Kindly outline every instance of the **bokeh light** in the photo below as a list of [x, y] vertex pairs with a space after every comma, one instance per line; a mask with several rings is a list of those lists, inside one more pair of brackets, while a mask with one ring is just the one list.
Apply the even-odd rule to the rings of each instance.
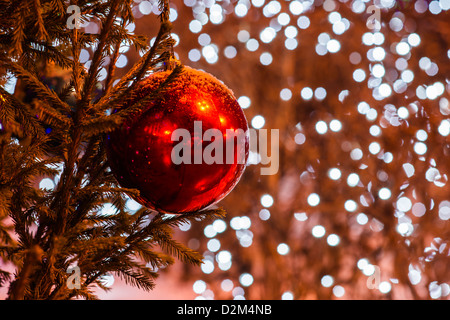
[[[381, 9], [381, 25], [373, 29], [367, 25], [368, 9], [372, 2], [360, 0], [351, 1], [269, 0], [211, 1], [184, 0], [173, 2], [169, 15], [174, 27], [172, 36], [177, 44], [174, 49], [183, 63], [215, 74], [232, 88], [248, 120], [250, 129], [279, 129], [280, 168], [275, 176], [266, 177], [257, 172], [264, 164], [261, 149], [251, 150], [249, 164], [241, 182], [222, 203], [229, 215], [199, 226], [194, 223], [180, 224], [181, 237], [187, 237], [190, 248], [203, 252], [204, 260], [199, 269], [186, 269], [190, 279], [189, 290], [202, 299], [245, 299], [262, 297], [272, 299], [418, 298], [448, 299], [450, 295], [449, 279], [432, 273], [445, 269], [449, 254], [446, 224], [450, 219], [450, 204], [448, 197], [450, 114], [449, 48], [444, 36], [450, 0], [404, 1], [382, 0], [374, 4]], [[140, 16], [130, 30], [145, 30], [154, 35], [146, 24], [160, 12], [156, 1], [133, 1]], [[128, 70], [136, 58], [132, 46], [123, 43], [116, 64], [119, 73]], [[117, 215], [117, 206], [106, 202], [97, 211], [103, 215]], [[82, 49], [78, 60], [88, 68], [92, 58], [92, 50]], [[56, 179], [43, 178], [38, 186], [47, 192], [54, 190]], [[376, 276], [379, 269], [382, 277], [376, 289], [367, 288], [367, 278]], [[133, 213], [141, 209], [140, 203], [126, 198], [126, 209]], [[271, 283], [281, 283], [276, 293], [268, 292], [266, 282], [270, 278]], [[100, 82], [106, 80], [108, 68], [106, 62], [97, 75]], [[304, 292], [295, 287], [298, 281], [305, 288]], [[277, 268], [273, 267], [275, 259], [283, 261]], [[432, 19], [443, 25], [438, 31]]]

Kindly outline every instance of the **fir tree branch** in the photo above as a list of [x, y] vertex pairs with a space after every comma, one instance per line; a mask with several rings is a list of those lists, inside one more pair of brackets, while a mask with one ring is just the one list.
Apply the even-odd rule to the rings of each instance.
[[[65, 23], [67, 3], [60, 0], [28, 0], [24, 6], [8, 6], [7, 10], [21, 17], [21, 21], [14, 21], [10, 18], [0, 20], [0, 29], [8, 31], [0, 36], [0, 47], [9, 50], [14, 42], [16, 59], [0, 53], [0, 63], [24, 82], [37, 96], [33, 103], [40, 115], [38, 121], [31, 107], [0, 88], [5, 107], [0, 108], [0, 118], [10, 121], [17, 120], [28, 131], [39, 131], [40, 135], [18, 146], [2, 142], [0, 149], [2, 162], [11, 161], [10, 165], [0, 168], [0, 192], [7, 189], [0, 197], [0, 205], [5, 204], [5, 210], [12, 219], [18, 242], [1, 251], [23, 264], [11, 288], [10, 298], [57, 299], [77, 296], [89, 299], [95, 298], [90, 286], [95, 283], [102, 287], [101, 276], [108, 272], [116, 272], [130, 284], [146, 290], [152, 290], [157, 273], [153, 270], [173, 264], [175, 256], [183, 261], [196, 264], [201, 263], [201, 255], [173, 239], [173, 228], [186, 221], [206, 218], [205, 214], [193, 214], [186, 218], [166, 216], [164, 220], [153, 211], [143, 208], [134, 215], [129, 214], [126, 207], [127, 195], [132, 198], [140, 195], [137, 190], [117, 187], [117, 182], [109, 171], [105, 151], [104, 134], [114, 129], [129, 116], [144, 109], [166, 89], [183, 69], [179, 64], [161, 85], [146, 97], [138, 98], [135, 91], [147, 73], [162, 65], [172, 57], [168, 1], [164, 1], [163, 18], [155, 43], [136, 65], [113, 87], [116, 60], [120, 54], [120, 46], [123, 42], [145, 48], [144, 38], [129, 33], [125, 27], [133, 18], [130, 0], [122, 1], [116, 0], [75, 3], [82, 8], [83, 19], [93, 18], [101, 21], [102, 26], [100, 34], [87, 34], [78, 29], [67, 30]], [[45, 64], [51, 62], [72, 72], [71, 82], [56, 94], [37, 78], [37, 60]], [[63, 167], [57, 186], [52, 190], [41, 190], [33, 186], [34, 176], [45, 175], [54, 176], [57, 172], [48, 166], [62, 161]], [[91, 102], [101, 63], [108, 54], [111, 58], [104, 96], [97, 102]], [[69, 291], [65, 285], [67, 278], [66, 267], [76, 262], [83, 272], [82, 289]], [[80, 49], [88, 45], [97, 45], [88, 73], [79, 61]], [[45, 260], [31, 261], [30, 250], [36, 245], [45, 252]], [[61, 144], [52, 150], [56, 156], [50, 155], [47, 144], [53, 136], [61, 139]], [[102, 214], [100, 208], [106, 203], [110, 203], [118, 209], [113, 215]], [[70, 93], [75, 87], [76, 105], [71, 107], [64, 100]], [[42, 123], [53, 127], [54, 133], [44, 136]], [[116, 107], [122, 107], [116, 113], [106, 116], [104, 111]], [[0, 237], [7, 241], [7, 233], [0, 222]], [[15, 28], [3, 27], [10, 22]], [[5, 156], [5, 150], [14, 152]], [[35, 34], [29, 36], [28, 28]], [[123, 19], [116, 23], [118, 15]]]
[[[103, 142], [103, 137], [94, 136], [90, 138], [86, 147], [83, 155], [79, 161], [78, 166], [78, 171], [76, 177], [76, 181], [77, 181], [76, 185], [79, 186], [84, 176], [89, 165], [101, 163], [101, 159], [100, 155], [103, 155], [104, 151]], [[93, 161], [95, 158], [97, 161]]]
[[109, 13], [106, 20], [103, 24], [101, 30], [99, 42], [93, 56], [92, 62], [88, 72], [88, 76], [84, 85], [84, 90], [82, 96], [82, 100], [86, 105], [90, 101], [95, 81], [97, 77], [98, 73], [98, 68], [104, 54], [105, 47], [107, 46], [109, 33], [111, 32], [111, 26], [113, 25], [120, 2], [119, 0], [113, 0], [109, 9]]
[[50, 7], [52, 8], [51, 12], [53, 16], [59, 13], [59, 14], [63, 15], [64, 14], [66, 9], [65, 8], [63, 0], [51, 0], [50, 3]]
[[136, 287], [144, 290], [149, 291], [153, 289], [155, 285], [154, 279], [158, 277], [158, 273], [152, 272], [149, 268], [141, 267], [136, 269], [128, 268], [122, 268], [114, 272], [119, 275], [119, 277], [125, 280], [125, 283], [130, 284]]
[[37, 60], [44, 61], [49, 61], [53, 62], [57, 65], [64, 69], [68, 69], [71, 68], [74, 61], [70, 59], [59, 51], [58, 49], [51, 45], [47, 43], [43, 42], [33, 42], [28, 44], [26, 44], [25, 51], [33, 53], [37, 57], [34, 59], [29, 59], [33, 61]]
[[81, 47], [78, 30], [77, 28], [73, 28], [72, 31], [70, 40], [72, 45], [72, 53], [73, 57], [72, 66], [72, 81], [74, 86], [76, 98], [79, 101], [81, 98], [81, 85], [82, 87], [81, 79], [81, 75], [84, 70], [83, 66], [79, 62], [79, 58], [81, 50], [80, 45]]
[[171, 30], [171, 25], [167, 23], [162, 23], [155, 39], [154, 43], [148, 52], [145, 53], [141, 58], [121, 79], [116, 86], [112, 89], [110, 94], [102, 97], [97, 103], [97, 108], [100, 110], [106, 110], [116, 103], [114, 101], [119, 101], [135, 88], [137, 84], [142, 78], [145, 73], [155, 64], [155, 57], [160, 50], [161, 45], [164, 39], [166, 39]]
[[[7, 62], [7, 67], [11, 69], [16, 75], [18, 77], [24, 80], [36, 94], [39, 98], [49, 103], [47, 108], [52, 110], [52, 113], [60, 113], [54, 108], [58, 108], [65, 112], [70, 113], [70, 106], [65, 103], [61, 101], [57, 94], [46, 86], [34, 75], [15, 62]], [[71, 125], [72, 122], [69, 117], [64, 120], [62, 120], [64, 125]]]
[[44, 40], [48, 38], [49, 36], [46, 30], [41, 12], [42, 8], [41, 5], [40, 0], [33, 0], [35, 13], [36, 15], [36, 24], [38, 31], [38, 37], [40, 40]]
[[21, 270], [12, 285], [10, 289], [10, 293], [9, 298], [13, 300], [22, 300], [25, 294], [26, 288], [28, 284], [30, 275], [31, 275], [32, 271], [36, 264], [41, 258], [43, 254], [42, 249], [38, 245], [34, 245], [33, 247], [29, 249], [27, 253]]
[[105, 89], [104, 96], [108, 95], [112, 87], [114, 77], [116, 68], [116, 63], [119, 56], [119, 52], [121, 44], [117, 43], [115, 46], [115, 48], [109, 64], [108, 73], [105, 83]]
[[159, 16], [162, 23], [168, 22], [169, 20], [170, 11], [169, 0], [159, 0], [158, 3], [159, 8], [161, 12]]
[[[100, 116], [84, 122], [82, 126], [86, 136], [94, 136], [102, 133], [106, 133], [114, 131], [128, 117], [141, 111], [145, 108], [149, 108], [150, 102], [154, 100], [165, 91], [173, 80], [183, 71], [183, 65], [178, 65], [172, 72], [156, 89], [146, 96], [130, 105], [122, 107], [119, 111], [108, 116]], [[133, 96], [127, 99], [133, 99]], [[128, 101], [124, 101], [126, 104]]]
[[0, 119], [5, 123], [14, 121], [14, 116], [17, 116], [19, 121], [26, 131], [30, 133], [33, 136], [41, 137], [43, 134], [43, 127], [39, 123], [35, 116], [31, 114], [28, 108], [21, 102], [15, 97], [9, 93], [2, 87], [0, 87], [0, 99], [4, 100], [5, 103], [2, 104], [0, 110]]
[[141, 257], [145, 262], [150, 264], [153, 269], [162, 268], [160, 267], [165, 267], [174, 263], [173, 258], [169, 255], [158, 252], [151, 250], [151, 245], [147, 242], [139, 242], [132, 244], [132, 248], [133, 252], [135, 252], [137, 256]]
[[35, 100], [31, 103], [35, 109], [38, 116], [41, 121], [50, 126], [55, 127], [65, 128], [71, 124], [70, 119], [67, 115], [62, 114], [54, 109], [45, 104], [43, 104], [41, 100]]
[[227, 212], [222, 208], [215, 209], [211, 209], [194, 212], [167, 216], [165, 215], [159, 215], [152, 221], [155, 225], [160, 224], [168, 225], [173, 227], [177, 227], [188, 222], [199, 221], [206, 221], [225, 218]]
[[[10, 234], [12, 227], [10, 226], [11, 227], [5, 226], [0, 220], [0, 243], [7, 245], [13, 244], [15, 242], [14, 241]], [[0, 196], [0, 205], [3, 205], [1, 206], [5, 205], [2, 210], [6, 209], [7, 208], [7, 204], [5, 202], [2, 202], [6, 199], [2, 197], [4, 196]]]
[[8, 53], [15, 56], [19, 56], [23, 53], [22, 47], [22, 43], [25, 37], [25, 32], [24, 30], [26, 25], [25, 20], [23, 13], [25, 2], [21, 1], [15, 1], [15, 5], [10, 7], [14, 8], [14, 11], [12, 15], [15, 22], [15, 27], [13, 31], [12, 38], [12, 45], [10, 48]]
[[152, 240], [157, 242], [163, 250], [167, 251], [171, 255], [175, 255], [179, 259], [184, 262], [190, 263], [195, 265], [199, 265], [202, 263], [203, 257], [201, 254], [174, 240], [172, 236], [172, 232], [158, 232], [157, 234], [153, 234], [154, 238]]
[[10, 272], [3, 270], [0, 269], [0, 287], [4, 286], [3, 285], [11, 280], [12, 276]]
[[136, 189], [124, 188], [120, 187], [114, 188], [115, 187], [97, 186], [88, 186], [84, 188], [79, 192], [80, 195], [85, 194], [96, 193], [100, 194], [105, 197], [110, 197], [115, 194], [124, 194], [124, 193], [130, 196], [139, 196], [139, 191]]

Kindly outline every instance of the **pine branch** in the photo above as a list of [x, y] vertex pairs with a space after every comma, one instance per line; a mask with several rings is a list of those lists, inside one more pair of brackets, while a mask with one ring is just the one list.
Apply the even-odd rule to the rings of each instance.
[[64, 69], [71, 69], [75, 61], [73, 61], [52, 45], [45, 42], [32, 42], [25, 44], [24, 50], [29, 53], [30, 53], [36, 57], [33, 59], [29, 59], [32, 61], [49, 61], [54, 63]]
[[[223, 209], [217, 209], [215, 210], [206, 210], [203, 212], [196, 212], [187, 214], [165, 217], [165, 215], [160, 214], [156, 215], [146, 227], [138, 232], [135, 232], [127, 238], [127, 242], [133, 245], [147, 239], [150, 239], [158, 244], [171, 255], [174, 255], [182, 261], [197, 265], [201, 263], [202, 259], [201, 255], [193, 250], [179, 243], [172, 238], [172, 229], [169, 227], [175, 227], [187, 222], [224, 217], [225, 213]], [[149, 213], [144, 211], [140, 215], [144, 215]]]
[[50, 7], [51, 9], [50, 11], [54, 17], [55, 16], [58, 14], [62, 14], [61, 15], [65, 13], [65, 9], [64, 2], [63, 0], [51, 0], [50, 3]]
[[128, 101], [133, 99], [132, 95], [122, 103], [126, 104], [117, 112], [107, 116], [101, 116], [85, 121], [82, 125], [83, 131], [87, 137], [88, 137], [111, 132], [117, 129], [122, 124], [124, 120], [133, 115], [138, 113], [152, 105], [149, 103], [156, 99], [167, 89], [171, 82], [175, 80], [177, 76], [183, 71], [183, 65], [178, 65], [166, 79], [153, 91], [144, 97], [129, 106], [125, 106]]
[[71, 124], [70, 118], [45, 104], [43, 104], [41, 100], [33, 100], [32, 104], [36, 111], [39, 119], [48, 125], [53, 127], [66, 128]]
[[152, 248], [148, 242], [139, 242], [131, 245], [133, 250], [136, 254], [136, 255], [152, 266], [151, 267], [155, 270], [159, 269], [157, 268], [165, 267], [174, 263], [173, 258], [169, 255], [158, 252], [151, 250]]
[[15, 97], [6, 91], [4, 88], [0, 87], [0, 99], [6, 102], [1, 104], [0, 113], [0, 119], [3, 123], [7, 123], [14, 122], [16, 117], [19, 122], [23, 127], [25, 131], [30, 133], [30, 135], [40, 137], [43, 135], [43, 127], [39, 123], [35, 116], [31, 114], [31, 113], [27, 107]]
[[103, 162], [104, 154], [104, 148], [103, 137], [94, 136], [90, 138], [86, 146], [85, 151], [78, 164], [78, 171], [76, 177], [76, 181], [77, 181], [76, 185], [79, 186], [81, 181], [85, 175], [87, 170], [89, 166], [93, 167], [92, 163], [95, 165], [99, 165]]
[[113, 197], [115, 195], [119, 195], [126, 194], [132, 197], [136, 197], [139, 196], [139, 191], [136, 189], [124, 188], [120, 187], [114, 188], [115, 187], [93, 186], [88, 186], [80, 190], [79, 194], [81, 195], [86, 194], [97, 193], [102, 195], [102, 197], [109, 198]]
[[24, 30], [26, 25], [25, 20], [23, 13], [25, 2], [21, 1], [15, 1], [15, 6], [10, 6], [14, 8], [13, 19], [16, 21], [14, 30], [12, 36], [12, 45], [8, 53], [14, 56], [19, 56], [23, 53], [22, 47], [22, 43], [25, 37], [25, 32]]
[[[6, 67], [11, 69], [16, 75], [18, 77], [24, 80], [31, 89], [36, 93], [37, 97], [47, 102], [48, 103], [47, 107], [52, 113], [56, 114], [60, 113], [55, 107], [67, 113], [70, 113], [71, 108], [67, 104], [60, 100], [56, 93], [43, 84], [37, 77], [26, 70], [16, 62], [10, 62], [6, 64]], [[71, 125], [72, 121], [67, 116], [64, 120], [60, 120], [64, 126]]]
[[106, 95], [97, 102], [97, 108], [100, 110], [105, 110], [111, 108], [111, 106], [115, 104], [115, 101], [119, 101], [135, 88], [139, 80], [141, 80], [144, 74], [159, 61], [155, 61], [157, 53], [160, 53], [161, 47], [165, 47], [163, 42], [167, 39], [171, 29], [171, 25], [167, 23], [162, 23], [151, 49], [144, 54], [141, 58], [121, 79], [116, 86], [112, 89], [110, 94]]
[[[13, 244], [14, 242], [13, 238], [11, 236], [10, 232], [12, 231], [12, 227], [10, 225], [9, 227], [2, 224], [1, 219], [0, 220], [0, 243], [7, 245]], [[1, 195], [0, 198], [0, 205], [1, 205], [5, 204], [5, 207], [3, 208], [7, 208], [6, 204], [4, 203], [2, 204], [1, 202], [5, 200]]]
[[104, 50], [108, 43], [108, 37], [111, 30], [120, 2], [119, 0], [112, 0], [111, 6], [109, 9], [109, 13], [106, 20], [102, 26], [99, 42], [93, 56], [92, 62], [88, 72], [88, 76], [84, 85], [84, 90], [82, 95], [82, 99], [86, 105], [91, 98], [92, 93], [94, 84], [98, 74], [98, 68], [102, 59], [104, 54]]
[[[86, 285], [84, 285], [80, 288], [82, 289], [74, 289], [70, 294], [66, 296], [62, 296], [61, 299], [65, 300], [74, 297], [80, 297], [85, 299], [86, 300], [99, 300], [97, 296], [93, 293], [92, 289], [88, 288], [90, 287]], [[54, 300], [56, 298], [52, 296], [52, 300]], [[65, 293], [67, 294], [67, 290]]]
[[167, 230], [167, 232], [159, 232], [152, 234], [154, 237], [152, 240], [157, 242], [162, 248], [164, 250], [170, 254], [175, 256], [183, 262], [192, 264], [196, 265], [200, 265], [202, 263], [203, 257], [201, 254], [174, 240], [172, 236], [172, 233]]
[[[151, 48], [113, 88], [115, 65], [122, 44], [135, 45], [138, 49], [147, 47], [143, 37], [128, 33], [126, 24], [134, 20], [131, 8], [132, 0], [121, 1], [117, 0], [88, 2], [78, 1], [84, 20], [94, 19], [101, 22], [100, 34], [89, 34], [77, 29], [67, 30], [65, 23], [67, 3], [61, 0], [30, 0], [15, 6], [8, 3], [4, 12], [0, 12], [0, 42], [0, 65], [18, 77], [37, 97], [29, 104], [20, 100], [20, 91], [15, 97], [0, 87], [0, 121], [10, 123], [16, 121], [30, 137], [19, 141], [18, 145], [12, 142], [9, 131], [0, 140], [0, 241], [6, 245], [0, 248], [0, 254], [10, 261], [18, 262], [18, 270], [11, 287], [10, 298], [53, 299], [70, 298], [76, 296], [93, 299], [92, 284], [102, 287], [101, 276], [107, 273], [116, 273], [128, 283], [146, 290], [153, 289], [158, 269], [173, 264], [175, 257], [187, 263], [201, 264], [201, 255], [173, 239], [173, 229], [184, 222], [223, 216], [219, 213], [206, 212], [183, 216], [163, 216], [143, 207], [134, 216], [127, 212], [126, 201], [139, 195], [138, 190], [118, 187], [117, 182], [109, 170], [105, 152], [104, 134], [116, 129], [125, 119], [145, 109], [164, 92], [182, 71], [183, 67], [179, 64], [158, 87], [145, 97], [138, 96], [137, 90], [147, 74], [165, 66], [173, 57], [167, 1], [163, 5], [162, 22], [155, 42]], [[42, 64], [45, 68], [52, 64], [71, 72], [71, 81], [55, 92], [47, 87], [38, 77]], [[93, 91], [98, 82], [98, 72], [106, 56], [111, 59], [105, 89], [97, 102], [93, 100]], [[68, 276], [65, 272], [68, 266], [76, 263], [82, 271], [83, 286], [78, 290], [69, 290], [65, 285]], [[42, 190], [35, 187], [36, 177], [59, 175], [59, 181], [53, 190]], [[79, 61], [80, 50], [88, 45], [97, 47], [88, 72]], [[1, 222], [3, 216], [11, 217], [17, 242], [13, 240]], [[117, 209], [111, 214], [102, 214], [100, 208], [109, 202]], [[33, 247], [45, 251], [45, 259], [32, 259]], [[75, 100], [71, 106], [65, 100], [75, 90]], [[51, 150], [48, 144], [56, 137], [60, 143]], [[117, 108], [117, 113], [105, 116], [105, 110]], [[54, 131], [44, 135], [43, 128], [50, 125]], [[0, 272], [0, 282], [9, 276]], [[61, 171], [51, 167], [56, 164], [62, 166]]]
[[173, 227], [177, 227], [188, 222], [201, 221], [206, 221], [225, 218], [226, 212], [223, 208], [211, 209], [194, 212], [167, 216], [160, 215], [155, 218], [153, 222], [157, 224], [161, 223]]
[[159, 16], [161, 21], [161, 23], [167, 22], [169, 21], [170, 9], [169, 4], [169, 0], [159, 0], [158, 3], [159, 9], [161, 12]]
[[[112, 87], [113, 81], [115, 74], [117, 60], [119, 56], [119, 52], [121, 44], [122, 43], [116, 43], [115, 46], [114, 51], [109, 64], [108, 73], [105, 83], [105, 89], [104, 96], [108, 95]], [[123, 23], [122, 26], [123, 28]]]
[[[58, 93], [58, 97], [59, 96], [61, 100], [66, 101], [70, 94], [75, 91], [75, 85], [73, 80], [70, 81], [70, 82], [63, 87], [60, 93]], [[84, 75], [84, 72], [82, 72], [82, 75]]]
[[101, 116], [99, 117], [95, 117], [91, 119], [85, 120], [82, 124], [83, 131], [86, 138], [94, 137], [99, 135], [109, 133], [115, 130], [123, 123], [124, 119], [122, 117], [114, 116], [116, 117], [108, 116]]
[[152, 290], [155, 286], [154, 279], [158, 277], [158, 274], [145, 267], [139, 266], [139, 268], [121, 268], [115, 272], [120, 278], [124, 279], [126, 284], [130, 284], [140, 289], [148, 291]]
[[34, 265], [40, 260], [43, 254], [42, 249], [36, 245], [28, 250], [24, 263], [19, 274], [17, 278], [13, 283], [10, 289], [11, 290], [9, 298], [12, 299], [19, 300], [23, 299], [26, 290], [28, 285], [29, 279], [33, 270]]
[[7, 283], [11, 280], [12, 276], [11, 273], [0, 269], [0, 287], [1, 287], [6, 283]]
[[33, 1], [34, 5], [34, 8], [36, 16], [36, 24], [38, 31], [38, 37], [41, 41], [42, 40], [48, 39], [49, 36], [47, 32], [45, 27], [43, 18], [41, 14], [41, 9], [42, 11], [40, 0], [35, 0]]

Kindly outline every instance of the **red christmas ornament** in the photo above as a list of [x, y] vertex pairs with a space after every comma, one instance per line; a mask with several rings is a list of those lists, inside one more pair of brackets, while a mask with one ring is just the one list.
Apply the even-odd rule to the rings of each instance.
[[[232, 93], [225, 85], [211, 75], [185, 66], [182, 73], [168, 85], [168, 89], [146, 107], [140, 114], [130, 117], [120, 128], [109, 135], [107, 146], [108, 159], [113, 173], [122, 187], [139, 189], [140, 197], [136, 200], [148, 207], [165, 213], [181, 213], [197, 211], [216, 203], [225, 197], [236, 185], [243, 173], [248, 156], [249, 144], [248, 124], [243, 112]], [[143, 98], [156, 89], [168, 77], [170, 71], [154, 73], [144, 80], [136, 91], [137, 99]]]

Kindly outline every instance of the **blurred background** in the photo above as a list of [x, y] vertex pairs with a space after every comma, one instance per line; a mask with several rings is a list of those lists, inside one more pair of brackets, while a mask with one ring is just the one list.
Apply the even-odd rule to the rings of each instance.
[[[200, 268], [178, 263], [160, 273], [155, 290], [146, 292], [127, 286], [112, 275], [103, 277], [111, 291], [98, 293], [101, 299], [450, 299], [450, 190], [449, 186], [450, 156], [450, 0], [429, 1], [359, 0], [322, 1], [282, 0], [171, 0], [170, 19], [174, 25], [175, 52], [183, 64], [209, 72], [224, 82], [234, 93], [245, 113], [251, 129], [279, 129], [279, 169], [275, 175], [261, 175], [261, 158], [257, 150], [251, 151], [247, 168], [239, 184], [220, 204], [228, 213], [224, 220], [182, 226], [177, 232], [177, 239], [203, 254], [206, 259]], [[128, 26], [130, 31], [153, 38], [159, 27], [157, 1], [134, 0], [135, 23]], [[142, 54], [124, 45], [116, 65], [125, 73]], [[83, 48], [79, 59], [89, 65], [92, 52]], [[100, 29], [96, 22], [89, 22], [84, 31], [95, 33]], [[139, 204], [129, 199], [128, 206], [131, 211], [139, 209]], [[51, 188], [54, 181], [44, 178], [41, 185]], [[101, 76], [106, 78], [107, 60]]]

